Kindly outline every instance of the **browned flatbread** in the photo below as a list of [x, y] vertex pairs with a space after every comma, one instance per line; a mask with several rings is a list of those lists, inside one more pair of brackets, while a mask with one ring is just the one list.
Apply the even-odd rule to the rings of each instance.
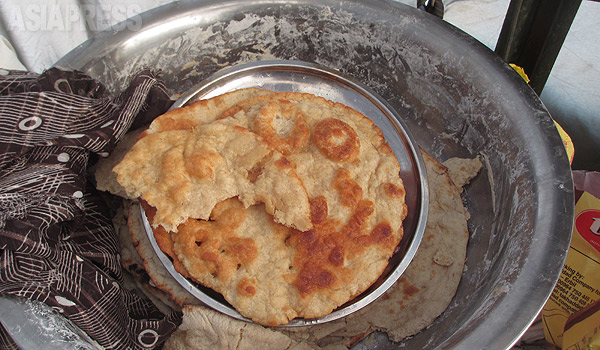
[[[343, 348], [354, 343], [376, 329], [388, 332], [391, 338], [398, 341], [417, 332], [428, 325], [445, 310], [456, 290], [464, 264], [464, 255], [468, 238], [466, 223], [468, 214], [460, 198], [461, 189], [482, 167], [478, 159], [466, 159], [456, 158], [446, 161], [447, 168], [425, 153], [424, 158], [427, 166], [431, 197], [429, 217], [425, 233], [424, 242], [411, 264], [399, 282], [381, 298], [355, 316], [342, 320], [295, 331], [290, 335], [298, 341], [310, 343], [313, 348]], [[234, 332], [218, 332], [211, 315], [215, 312], [202, 307], [184, 308], [184, 315], [195, 314], [186, 318], [186, 326], [176, 333], [172, 342], [167, 342], [165, 349], [176, 349], [183, 343], [189, 349], [199, 349], [204, 347], [192, 344], [195, 340], [210, 336], [214, 344], [226, 344], [230, 341], [238, 342], [241, 334]], [[246, 328], [246, 323], [223, 316], [221, 321], [229, 325], [217, 324], [227, 329], [244, 329], [244, 334], [249, 335], [261, 331], [251, 328]], [[180, 287], [174, 279], [167, 277], [161, 287], [167, 289]], [[164, 269], [160, 263], [158, 265], [144, 264], [150, 276], [155, 275], [157, 270]], [[147, 248], [138, 251], [151, 257], [154, 253], [147, 241]], [[434, 279], [422, 278], [433, 274]]]
[[[371, 332], [377, 329], [387, 332], [393, 340], [398, 341], [417, 332], [426, 327], [446, 308], [456, 290], [464, 263], [464, 253], [467, 243], [466, 222], [468, 214], [460, 198], [462, 187], [476, 175], [481, 167], [481, 163], [477, 158], [471, 159], [455, 158], [444, 163], [451, 167], [447, 168], [428, 155], [424, 154], [432, 196], [428, 223], [425, 234], [427, 241], [419, 251], [399, 283], [394, 286], [381, 298], [355, 316], [338, 321], [293, 331], [278, 329], [282, 333], [292, 337], [300, 347], [308, 345], [313, 349], [345, 349], [363, 338]], [[173, 345], [186, 344], [187, 349], [200, 349], [204, 347], [193, 345], [193, 339], [213, 339], [212, 345], [216, 347], [240, 340], [239, 334], [228, 330], [246, 327], [246, 323], [229, 318], [222, 317], [223, 324], [215, 327], [213, 311], [200, 307], [192, 308], [184, 308], [184, 327], [175, 333], [172, 339], [165, 344], [165, 350], [181, 349]], [[243, 336], [259, 336], [264, 330], [252, 328], [245, 328]], [[265, 342], [263, 347], [276, 349], [280, 344], [270, 347], [271, 342]], [[448, 217], [457, 219], [448, 225], [443, 224]], [[455, 255], [451, 261], [442, 257], [447, 254]], [[434, 277], [430, 282], [428, 278], [432, 273]], [[279, 339], [289, 345], [289, 340]]]
[[[398, 341], [415, 334], [431, 324], [449, 305], [458, 287], [464, 265], [469, 234], [467, 224], [469, 215], [460, 197], [463, 186], [478, 173], [482, 165], [478, 158], [470, 159], [456, 158], [447, 163], [452, 166], [451, 171], [428, 154], [423, 152], [424, 159], [427, 167], [430, 195], [429, 216], [422, 242], [412, 262], [396, 284], [389, 289], [381, 298], [345, 319], [292, 332], [291, 336], [298, 340], [302, 339], [321, 346], [333, 343], [339, 343], [350, 346], [376, 329], [386, 332], [392, 341]], [[451, 178], [461, 181], [455, 185]]]
[[[151, 216], [157, 239], [163, 250], [173, 257], [181, 273], [221, 293], [242, 314], [260, 323], [272, 325], [284, 324], [296, 317], [312, 318], [321, 317], [364, 291], [379, 277], [403, 234], [402, 222], [406, 215], [405, 192], [398, 162], [379, 130], [372, 121], [350, 108], [313, 95], [297, 93], [270, 93], [246, 99], [227, 110], [218, 118], [189, 119], [189, 113], [167, 114], [169, 127], [161, 126], [164, 116], [158, 118], [115, 168], [117, 179], [131, 197], [139, 196], [156, 210]], [[179, 122], [178, 115], [188, 118]], [[159, 227], [167, 229], [169, 237]]]
[[[303, 184], [282, 155], [270, 150], [257, 135], [245, 129], [219, 122], [197, 126], [192, 130], [171, 130], [150, 134], [140, 139], [113, 170], [117, 175], [117, 179], [131, 198], [141, 197], [157, 210], [153, 227], [161, 225], [169, 231], [177, 231], [177, 226], [189, 218], [195, 218], [207, 220], [216, 203], [232, 197], [239, 197], [246, 207], [258, 203], [264, 203], [268, 211], [277, 221], [302, 230], [311, 229], [308, 197]], [[253, 179], [248, 174], [259, 165], [262, 171], [259, 177]]]
[[100, 159], [95, 175], [98, 189], [123, 197], [127, 196], [125, 190], [116, 180], [116, 174], [112, 170], [114, 166], [121, 162], [124, 156], [132, 147], [143, 132], [143, 135], [170, 130], [191, 130], [194, 126], [209, 123], [215, 120], [234, 105], [242, 101], [253, 97], [272, 94], [273, 92], [267, 90], [250, 88], [231, 92], [220, 95], [215, 98], [198, 101], [186, 107], [185, 109], [181, 108], [170, 110], [154, 121], [147, 130], [143, 128], [127, 133], [123, 139], [109, 157]]
[[221, 116], [223, 112], [242, 101], [258, 96], [273, 94], [273, 91], [255, 88], [247, 88], [225, 93], [210, 99], [199, 100], [183, 108], [172, 109], [153, 121], [145, 133], [149, 134], [171, 130], [190, 130], [199, 125], [211, 123]]
[[[171, 110], [153, 121], [149, 127], [139, 138], [144, 138], [137, 149], [142, 151], [130, 154], [128, 159], [113, 172], [117, 174], [123, 173], [119, 187], [132, 198], [142, 197], [158, 210], [155, 226], [161, 225], [171, 231], [176, 231], [178, 225], [190, 217], [207, 219], [216, 202], [239, 195], [246, 207], [260, 201], [265, 203], [268, 211], [279, 222], [303, 230], [310, 229], [309, 206], [307, 195], [291, 169], [278, 166], [282, 155], [272, 153], [261, 145], [261, 139], [241, 129], [218, 123], [205, 127], [221, 116], [223, 112], [239, 102], [253, 97], [274, 94], [267, 90], [251, 88], [233, 91], [210, 99], [198, 101], [188, 106]], [[263, 174], [258, 178], [252, 178], [253, 171], [260, 168]], [[169, 165], [155, 167], [159, 160]]]
[[394, 232], [402, 229], [402, 220], [406, 217], [405, 193], [403, 183], [399, 176], [399, 164], [379, 128], [369, 119], [349, 107], [308, 94], [296, 93], [278, 93], [245, 100], [223, 113], [221, 120], [243, 127], [259, 135], [271, 148], [280, 152], [288, 159], [305, 186], [313, 207], [319, 207], [325, 203], [326, 217], [329, 221], [337, 220], [344, 223], [363, 209], [373, 211], [365, 224], [371, 227], [386, 221]]

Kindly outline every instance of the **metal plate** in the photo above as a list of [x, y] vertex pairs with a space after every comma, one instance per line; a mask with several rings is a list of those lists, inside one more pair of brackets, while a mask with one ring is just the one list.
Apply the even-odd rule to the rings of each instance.
[[507, 64], [475, 39], [433, 16], [392, 1], [358, 0], [310, 0], [184, 1], [166, 5], [143, 14], [130, 23], [142, 26], [136, 31], [106, 31], [91, 39], [58, 61], [55, 65], [80, 70], [103, 82], [112, 91], [121, 91], [135, 71], [148, 66], [162, 70], [167, 87], [174, 96], [183, 93], [221, 69], [242, 63], [276, 59], [312, 62], [335, 69], [368, 86], [384, 98], [401, 116], [420, 146], [441, 161], [455, 156], [466, 157], [482, 155], [486, 167], [462, 194], [472, 218], [469, 223], [470, 236], [465, 270], [456, 295], [448, 309], [428, 328], [397, 345], [382, 337], [356, 347], [427, 349], [506, 349], [516, 342], [535, 318], [549, 296], [560, 274], [569, 244], [573, 222], [573, 187], [570, 165], [560, 138], [550, 116], [538, 97]]
[[[330, 69], [314, 64], [297, 61], [263, 61], [233, 66], [221, 71], [187, 91], [170, 108], [176, 108], [242, 88], [261, 88], [278, 92], [295, 92], [310, 93], [350, 107], [370, 118], [382, 131], [400, 164], [400, 175], [405, 185], [408, 214], [403, 223], [404, 235], [382, 276], [368, 289], [362, 294], [325, 316], [317, 319], [294, 319], [286, 326], [299, 326], [314, 325], [331, 321], [344, 317], [360, 309], [376, 299], [395, 283], [413, 258], [424, 232], [428, 213], [428, 191], [426, 171], [422, 157], [415, 141], [399, 115], [378, 95], [366, 86]], [[146, 232], [160, 260], [172, 276], [188, 291], [209, 306], [230, 316], [252, 322], [241, 315], [219, 295], [188, 280], [176, 271], [171, 261], [158, 247], [153, 232], [143, 211], [140, 207]]]

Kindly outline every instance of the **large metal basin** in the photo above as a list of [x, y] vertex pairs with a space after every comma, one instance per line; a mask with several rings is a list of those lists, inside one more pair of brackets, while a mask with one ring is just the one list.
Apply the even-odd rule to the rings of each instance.
[[162, 69], [168, 87], [175, 97], [218, 70], [238, 63], [267, 59], [291, 59], [313, 62], [338, 70], [371, 87], [397, 110], [421, 147], [441, 160], [454, 156], [484, 156], [486, 168], [464, 193], [471, 216], [470, 226], [471, 234], [465, 271], [457, 294], [448, 310], [429, 328], [399, 345], [390, 343], [382, 336], [369, 346], [381, 348], [433, 349], [506, 349], [513, 345], [534, 319], [550, 294], [561, 270], [570, 239], [573, 215], [573, 191], [570, 167], [559, 136], [548, 113], [534, 92], [503, 62], [484, 46], [452, 26], [428, 14], [394, 2], [324, 0], [320, 1], [300, 0], [292, 2], [272, 1], [209, 1], [172, 3], [148, 12], [121, 25], [124, 31], [106, 31], [88, 41], [61, 59], [56, 65], [81, 70], [97, 78], [115, 91], [125, 86], [130, 74], [146, 66]]

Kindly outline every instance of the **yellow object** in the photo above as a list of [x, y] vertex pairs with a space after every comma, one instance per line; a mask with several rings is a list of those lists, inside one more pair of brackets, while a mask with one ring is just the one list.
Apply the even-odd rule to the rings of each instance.
[[569, 161], [572, 165], [574, 154], [574, 146], [572, 141], [570, 137], [559, 124], [555, 121], [555, 125], [563, 142], [565, 148], [569, 159]]
[[529, 83], [530, 81], [529, 77], [528, 77], [523, 68], [512, 63], [508, 64], [527, 82], [525, 83]]
[[[554, 121], [555, 124], [562, 140], [566, 150], [570, 164], [572, 164], [574, 155], [574, 146], [572, 141], [570, 137], [558, 123]], [[529, 84], [530, 80], [523, 68], [512, 63], [508, 64]]]
[[[596, 347], [582, 346], [586, 343], [589, 344], [593, 341], [597, 344], [599, 340], [598, 323], [594, 324], [594, 319], [598, 320], [598, 316], [586, 318], [584, 322], [580, 322], [564, 331], [567, 320], [571, 315], [600, 299], [600, 200], [585, 191], [575, 205], [574, 227], [572, 238], [565, 264], [557, 284], [549, 300], [542, 310], [542, 317], [546, 341], [568, 350], [599, 349]], [[595, 327], [585, 327], [588, 323]]]

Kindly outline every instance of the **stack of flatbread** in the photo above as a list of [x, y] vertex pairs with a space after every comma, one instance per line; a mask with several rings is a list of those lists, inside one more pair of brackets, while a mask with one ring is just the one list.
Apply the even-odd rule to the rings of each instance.
[[[379, 130], [361, 116], [347, 123], [356, 134], [356, 142], [351, 131], [337, 125], [330, 126], [335, 137], [323, 137], [327, 146], [313, 136], [306, 140], [303, 129], [314, 130], [314, 124], [328, 118], [301, 94], [284, 96], [293, 106], [273, 106], [273, 93], [261, 89], [238, 94], [228, 94], [219, 101], [211, 100], [192, 107], [205, 113], [166, 114], [140, 136], [133, 134], [119, 145], [119, 150], [100, 164], [96, 175], [99, 188], [122, 196], [141, 197], [155, 230], [157, 241], [163, 240], [162, 248], [180, 264], [183, 275], [198, 270], [171, 250], [179, 243], [181, 247], [215, 245], [210, 239], [200, 240], [197, 234], [187, 242], [172, 238], [176, 233], [242, 231], [249, 236], [223, 235], [221, 242], [233, 237], [238, 240], [263, 234], [256, 227], [269, 227], [268, 234], [285, 237], [281, 242], [297, 247], [303, 244], [298, 234], [313, 231], [339, 231], [360, 216], [361, 202], [373, 220], [364, 220], [361, 236], [370, 236], [382, 221], [389, 223], [391, 230], [400, 233], [387, 244], [395, 246], [401, 237], [401, 222], [394, 221], [393, 214], [405, 218], [402, 183], [397, 174], [397, 163], [378, 158], [366, 166], [376, 154], [391, 154]], [[279, 332], [257, 325], [235, 320], [203, 307], [168, 274], [154, 253], [142, 225], [136, 198], [124, 200], [123, 214], [119, 219], [124, 267], [135, 275], [141, 288], [165, 308], [183, 308], [184, 322], [168, 342], [165, 348], [230, 348], [227, 344], [249, 345], [270, 343], [277, 349], [296, 348], [348, 347], [374, 330], [386, 331], [395, 342], [416, 333], [427, 326], [444, 311], [455, 293], [463, 268], [468, 237], [467, 224], [468, 214], [460, 199], [461, 187], [477, 174], [482, 164], [476, 159], [454, 159], [447, 162], [450, 170], [425, 153], [431, 196], [429, 219], [422, 244], [413, 261], [399, 281], [380, 299], [345, 319], [318, 326]], [[187, 172], [217, 180], [224, 174], [219, 162], [227, 162], [209, 154], [223, 155], [237, 141], [254, 146], [252, 154], [245, 153], [235, 161], [247, 170], [224, 194], [214, 189], [214, 203], [206, 218], [190, 223], [189, 205], [182, 191], [183, 212], [173, 203], [168, 203], [161, 214], [151, 202], [152, 195], [142, 195], [148, 191], [157, 193], [156, 173], [140, 180], [142, 188], [138, 193], [130, 193], [117, 181], [113, 166], [123, 163], [124, 153], [131, 154], [131, 145], [152, 135], [191, 130], [202, 133], [203, 137], [221, 139], [210, 144], [194, 144], [185, 136], [174, 136], [170, 145], [185, 145], [176, 152], [160, 158], [164, 162], [180, 162], [180, 170], [186, 167], [186, 156], [195, 155], [199, 168]], [[292, 179], [283, 188], [266, 191], [282, 175], [281, 159], [286, 159], [293, 167], [283, 168], [286, 175], [292, 170], [303, 185], [307, 200], [308, 216], [304, 216], [302, 204], [293, 214], [279, 212], [293, 203], [285, 201], [288, 195], [299, 196]], [[247, 274], [235, 279], [240, 295], [271, 279], [272, 271], [252, 275], [246, 265]], [[231, 265], [231, 271], [239, 271], [253, 253], [247, 251], [248, 244], [232, 244], [230, 250], [239, 253]], [[266, 264], [281, 263], [287, 269], [302, 259], [289, 258], [277, 253], [279, 248], [266, 241], [270, 248]], [[339, 196], [340, 190], [333, 186], [303, 183], [314, 171], [316, 166], [318, 174], [353, 195]], [[161, 190], [188, 191], [191, 185], [176, 172], [168, 176], [179, 176]], [[363, 283], [367, 288], [386, 265], [389, 255], [368, 253], [369, 257], [381, 262], [370, 280]], [[363, 202], [373, 202], [383, 196], [392, 197], [389, 209], [379, 207], [366, 209]], [[287, 319], [299, 316], [298, 311], [289, 312], [289, 291], [277, 311]], [[232, 128], [263, 135], [260, 142], [246, 139], [244, 133], [220, 137]], [[323, 214], [322, 207], [348, 197], [352, 198], [350, 205]], [[334, 306], [323, 307], [322, 299], [316, 297], [303, 307], [307, 310], [316, 304], [321, 312], [329, 312]], [[258, 322], [269, 324], [286, 323], [281, 320], [273, 321], [273, 314], [263, 313]], [[295, 280], [282, 272], [282, 279], [272, 281], [271, 288]], [[303, 115], [305, 123], [286, 123], [286, 116], [295, 116]], [[253, 302], [244, 303], [231, 298], [237, 308], [256, 308]], [[178, 146], [161, 151], [139, 142], [155, 154], [166, 154]], [[204, 124], [210, 124], [219, 130], [193, 130]], [[359, 288], [346, 293], [342, 299], [347, 300], [360, 292]], [[365, 156], [351, 150], [357, 145], [367, 151]], [[260, 280], [260, 284], [241, 282], [249, 277]], [[221, 177], [225, 184], [240, 173]], [[219, 275], [207, 268], [208, 274], [218, 281]], [[314, 154], [332, 161], [319, 163]], [[262, 185], [248, 187], [244, 177], [252, 184], [263, 181]], [[273, 302], [270, 294], [258, 302]], [[334, 256], [335, 243], [325, 257]], [[319, 147], [338, 150], [328, 154]], [[349, 261], [347, 246], [342, 261]], [[333, 270], [334, 278], [347, 278]], [[369, 179], [379, 179], [375, 185], [369, 185]], [[130, 163], [144, 164], [139, 157]], [[158, 214], [169, 220], [155, 220]], [[315, 192], [324, 199], [319, 203]], [[321, 229], [325, 221], [329, 230]], [[341, 107], [345, 117], [349, 112]], [[390, 168], [395, 176], [388, 176]], [[290, 276], [299, 276], [296, 270]]]
[[371, 120], [347, 106], [305, 93], [278, 93], [257, 89], [242, 89], [167, 112], [155, 120], [112, 170], [120, 187], [117, 191], [132, 199], [139, 199], [152, 226], [159, 246], [173, 261], [175, 267], [182, 275], [219, 293], [241, 314], [261, 324], [270, 325], [286, 324], [294, 318], [319, 318], [362, 293], [380, 277], [403, 235], [402, 222], [406, 216], [405, 191], [398, 162], [381, 131]]
[[[344, 319], [312, 327], [279, 329], [274, 330], [232, 319], [200, 306], [185, 306], [183, 323], [165, 344], [166, 350], [201, 349], [254, 349], [258, 340], [264, 349], [348, 349], [375, 330], [386, 332], [392, 341], [399, 341], [417, 333], [431, 324], [449, 305], [457, 289], [464, 265], [469, 234], [467, 224], [469, 215], [461, 199], [462, 187], [477, 175], [482, 165], [478, 158], [470, 159], [452, 158], [441, 164], [428, 154], [423, 153], [427, 167], [430, 190], [430, 206], [429, 217], [422, 243], [414, 259], [398, 282], [376, 301]], [[230, 344], [241, 344], [237, 348]]]

